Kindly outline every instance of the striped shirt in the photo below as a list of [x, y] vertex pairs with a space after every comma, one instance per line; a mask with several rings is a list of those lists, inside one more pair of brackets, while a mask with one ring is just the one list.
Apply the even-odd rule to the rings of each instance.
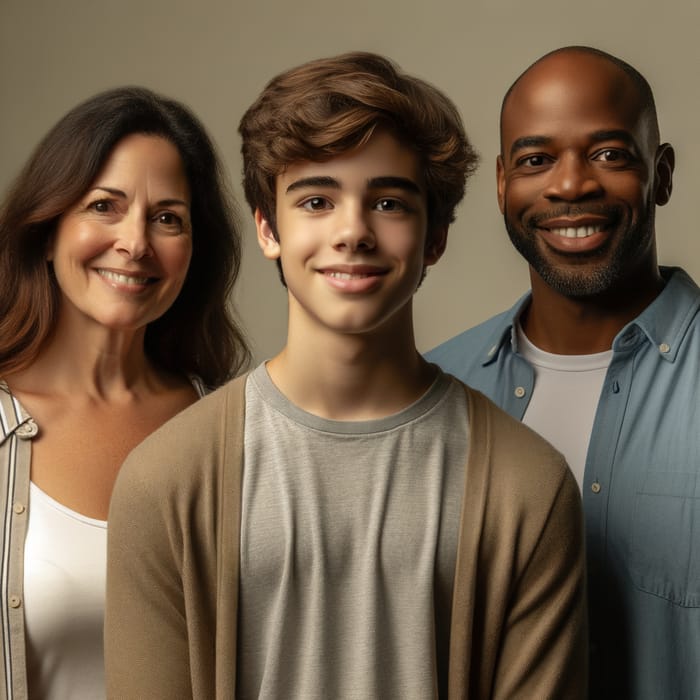
[[[23, 591], [24, 577], [24, 551], [29, 511], [31, 441], [38, 433], [38, 427], [10, 391], [6, 383], [0, 379], [0, 580], [0, 617], [2, 632], [2, 667], [0, 671], [0, 700], [28, 700], [26, 661], [25, 623]], [[209, 391], [198, 377], [190, 377], [191, 381], [200, 398]]]
[[0, 381], [0, 467], [1, 471], [0, 500], [0, 615], [2, 634], [2, 668], [0, 674], [0, 700], [24, 700], [28, 697], [27, 690], [23, 601], [23, 574], [24, 546], [27, 524], [30, 478], [31, 440], [38, 432], [37, 426], [11, 394], [5, 382]]

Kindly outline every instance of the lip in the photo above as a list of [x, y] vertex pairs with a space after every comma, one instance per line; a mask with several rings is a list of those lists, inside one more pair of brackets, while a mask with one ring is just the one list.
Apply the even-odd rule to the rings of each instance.
[[364, 293], [372, 290], [380, 284], [381, 278], [388, 273], [388, 268], [364, 264], [356, 265], [342, 264], [322, 267], [316, 271], [323, 275], [328, 285], [334, 289], [347, 293]]
[[596, 216], [586, 216], [571, 218], [565, 217], [555, 218], [538, 222], [537, 227], [540, 235], [552, 249], [565, 253], [584, 253], [593, 252], [605, 244], [610, 235], [611, 223], [609, 219]]
[[99, 267], [93, 270], [101, 280], [111, 288], [118, 291], [130, 292], [130, 293], [143, 291], [156, 282], [157, 278], [147, 274], [145, 271], [126, 270], [120, 269]]

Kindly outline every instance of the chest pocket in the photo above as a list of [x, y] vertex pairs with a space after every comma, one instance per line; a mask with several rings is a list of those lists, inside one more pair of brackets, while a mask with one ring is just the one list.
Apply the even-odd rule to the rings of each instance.
[[700, 607], [700, 480], [696, 473], [673, 473], [649, 471], [635, 497], [631, 546], [631, 572], [636, 586], [641, 590], [664, 598], [677, 605], [687, 607]]

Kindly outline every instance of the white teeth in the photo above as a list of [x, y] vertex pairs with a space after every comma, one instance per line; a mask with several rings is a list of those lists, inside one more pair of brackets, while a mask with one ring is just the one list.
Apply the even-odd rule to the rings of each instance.
[[131, 276], [107, 270], [99, 269], [98, 272], [103, 278], [122, 284], [137, 284], [142, 285], [147, 283], [149, 278], [147, 277], [139, 277]]
[[584, 226], [578, 227], [554, 228], [548, 230], [557, 235], [568, 238], [586, 238], [602, 230], [602, 226]]
[[347, 280], [354, 279], [358, 279], [365, 278], [371, 276], [368, 274], [355, 274], [340, 272], [332, 271], [328, 271], [328, 276], [333, 278]]

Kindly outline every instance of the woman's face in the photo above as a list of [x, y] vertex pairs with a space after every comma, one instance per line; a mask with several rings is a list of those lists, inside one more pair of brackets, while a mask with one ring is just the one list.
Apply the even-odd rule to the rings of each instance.
[[95, 180], [79, 201], [62, 215], [50, 244], [47, 257], [52, 261], [61, 296], [60, 319], [75, 319], [78, 323], [97, 324], [116, 330], [138, 330], [163, 315], [177, 297], [184, 283], [192, 253], [192, 235], [190, 215], [190, 188], [178, 150], [171, 142], [158, 136], [133, 133], [117, 143]]

